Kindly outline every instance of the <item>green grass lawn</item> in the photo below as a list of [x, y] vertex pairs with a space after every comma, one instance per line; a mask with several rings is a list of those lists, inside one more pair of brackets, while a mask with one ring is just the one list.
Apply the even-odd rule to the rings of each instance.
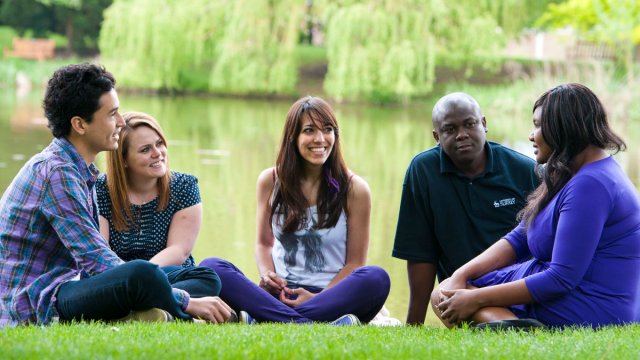
[[218, 326], [183, 323], [157, 324], [132, 323], [111, 325], [85, 323], [87, 324], [20, 327], [0, 329], [0, 358], [57, 359], [143, 358], [154, 359], [408, 359], [481, 359], [490, 358], [513, 359], [640, 359], [640, 325], [604, 328], [599, 330], [577, 329], [536, 331], [531, 333], [510, 331], [497, 332], [462, 329], [451, 330], [431, 327], [392, 327], [385, 328], [369, 326], [347, 327], [334, 327], [326, 325], [283, 325], [273, 324], [252, 326], [235, 324]]

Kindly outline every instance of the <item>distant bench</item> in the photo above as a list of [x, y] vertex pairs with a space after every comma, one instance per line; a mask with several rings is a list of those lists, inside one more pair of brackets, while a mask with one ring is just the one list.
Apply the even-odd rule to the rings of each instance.
[[42, 39], [36, 38], [32, 39], [20, 38], [13, 38], [13, 49], [4, 49], [4, 57], [13, 57], [27, 59], [33, 59], [41, 61], [52, 58], [54, 57], [55, 43], [52, 39]]

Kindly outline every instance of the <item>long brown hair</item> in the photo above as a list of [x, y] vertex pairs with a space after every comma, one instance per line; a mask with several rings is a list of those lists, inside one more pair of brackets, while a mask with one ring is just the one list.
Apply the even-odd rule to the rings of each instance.
[[541, 130], [543, 138], [551, 150], [550, 156], [542, 173], [543, 181], [540, 185], [528, 198], [527, 205], [519, 212], [519, 217], [529, 224], [535, 217], [553, 198], [573, 176], [571, 168], [573, 161], [578, 154], [590, 145], [603, 149], [611, 150], [615, 153], [626, 149], [626, 145], [623, 140], [610, 129], [605, 110], [598, 98], [590, 89], [583, 85], [575, 83], [570, 83], [557, 86], [544, 93], [535, 103], [533, 107], [533, 113], [539, 107], [541, 111]]
[[283, 215], [282, 227], [284, 232], [294, 232], [300, 229], [307, 220], [307, 209], [309, 205], [302, 191], [299, 178], [304, 168], [304, 160], [301, 156], [297, 144], [297, 140], [301, 132], [303, 120], [310, 119], [314, 125], [321, 129], [329, 126], [334, 129], [335, 139], [332, 151], [323, 166], [323, 173], [317, 198], [318, 228], [329, 228], [335, 226], [343, 209], [346, 210], [349, 181], [348, 170], [342, 156], [340, 142], [340, 133], [335, 115], [329, 104], [319, 97], [307, 96], [296, 101], [288, 111], [276, 163], [277, 184], [274, 188], [273, 200], [271, 204], [270, 222], [276, 213]]
[[[165, 137], [159, 124], [153, 117], [145, 113], [139, 112], [125, 112], [122, 116], [126, 124], [121, 130], [118, 142], [118, 146], [117, 150], [107, 152], [106, 160], [107, 166], [107, 185], [111, 202], [112, 221], [115, 228], [118, 232], [126, 231], [135, 225], [135, 219], [131, 209], [131, 205], [128, 195], [128, 177], [125, 165], [126, 158], [129, 150], [129, 136], [133, 130], [145, 126], [155, 131], [167, 147], [167, 143]], [[158, 180], [157, 184], [159, 196], [159, 200], [156, 211], [163, 211], [168, 205], [170, 194], [169, 190], [171, 175], [168, 162], [165, 175]]]

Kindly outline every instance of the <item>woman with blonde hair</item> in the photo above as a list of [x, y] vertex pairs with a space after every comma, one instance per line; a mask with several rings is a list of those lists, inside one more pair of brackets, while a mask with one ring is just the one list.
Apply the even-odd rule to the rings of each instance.
[[[202, 214], [202, 205], [196, 176], [169, 170], [167, 142], [159, 123], [150, 115], [139, 112], [122, 113], [126, 125], [120, 132], [118, 149], [107, 153], [107, 172], [96, 182], [96, 191], [98, 196], [100, 232], [119, 257], [126, 261], [138, 259], [147, 260], [163, 268], [174, 287], [185, 290], [194, 298], [218, 295], [221, 285], [218, 276], [210, 269], [196, 266], [191, 253], [200, 229]], [[227, 321], [233, 312], [223, 301], [215, 297], [216, 306], [212, 314], [216, 322]]]

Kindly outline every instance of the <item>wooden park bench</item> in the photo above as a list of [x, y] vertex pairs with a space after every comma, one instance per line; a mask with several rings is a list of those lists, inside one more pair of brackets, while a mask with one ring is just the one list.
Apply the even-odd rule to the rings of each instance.
[[54, 56], [55, 44], [54, 40], [38, 38], [29, 39], [17, 37], [13, 39], [13, 49], [4, 49], [4, 57], [13, 57], [27, 59], [33, 59], [41, 61], [55, 57]]

